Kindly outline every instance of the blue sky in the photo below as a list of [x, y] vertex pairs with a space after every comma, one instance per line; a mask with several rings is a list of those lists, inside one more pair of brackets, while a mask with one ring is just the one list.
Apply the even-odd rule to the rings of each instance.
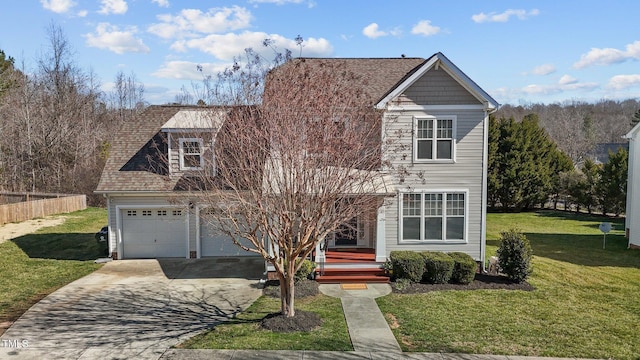
[[91, 68], [99, 77], [105, 90], [109, 90], [117, 72], [132, 73], [146, 86], [145, 98], [154, 105], [172, 101], [183, 86], [188, 88], [203, 77], [195, 68], [200, 64], [206, 73], [213, 74], [226, 66], [247, 47], [270, 54], [261, 44], [265, 38], [272, 38], [279, 49], [290, 48], [297, 56], [299, 52], [294, 39], [298, 34], [304, 38], [302, 57], [427, 57], [441, 51], [501, 104], [548, 103], [569, 100], [591, 101], [640, 97], [640, 27], [638, 21], [640, 0], [602, 1], [586, 0], [522, 1], [484, 0], [450, 1], [409, 0], [397, 1], [367, 0], [254, 0], [235, 1], [217, 0], [15, 0], [3, 6], [0, 17], [6, 31], [0, 38], [0, 48], [30, 69], [47, 45], [47, 29], [52, 22], [62, 28], [74, 50], [76, 63], [84, 69]]

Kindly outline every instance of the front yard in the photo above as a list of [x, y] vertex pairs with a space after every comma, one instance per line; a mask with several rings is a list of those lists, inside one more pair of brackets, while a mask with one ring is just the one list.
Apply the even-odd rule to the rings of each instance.
[[100, 265], [94, 264], [93, 259], [103, 256], [94, 238], [94, 233], [107, 223], [106, 209], [91, 208], [86, 210], [63, 215], [67, 218], [64, 224], [42, 229], [33, 234], [25, 235], [12, 240], [0, 243], [0, 312], [0, 333], [4, 332], [4, 326], [15, 320], [32, 305], [57, 289], [98, 269]]
[[615, 231], [607, 236], [607, 248], [603, 250], [603, 237], [597, 227], [603, 218], [553, 212], [516, 214], [488, 214], [488, 244], [490, 254], [495, 252], [500, 232], [514, 226], [519, 227], [530, 239], [534, 252], [534, 272], [528, 281], [535, 287], [535, 291], [480, 290], [474, 291], [447, 291], [408, 295], [392, 294], [377, 301], [392, 327], [395, 335], [404, 351], [449, 352], [561, 357], [635, 359], [640, 352], [640, 303], [637, 296], [640, 289], [640, 251], [627, 250], [622, 221], [615, 222]]
[[[640, 351], [640, 302], [637, 297], [640, 289], [640, 251], [627, 251], [622, 220], [616, 221], [615, 230], [607, 236], [607, 248], [602, 250], [602, 235], [597, 228], [602, 218], [551, 211], [535, 213], [511, 214], [488, 214], [488, 255], [494, 254], [498, 244], [499, 232], [518, 226], [531, 241], [534, 252], [534, 272], [529, 281], [537, 289], [533, 291], [503, 290], [441, 291], [422, 294], [392, 294], [377, 300], [404, 352], [445, 352], [595, 358], [636, 359]], [[322, 328], [308, 333], [279, 334], [260, 329], [259, 320], [267, 314], [278, 310], [278, 300], [263, 297], [233, 322], [221, 325], [181, 346], [186, 348], [351, 350], [349, 339], [339, 300], [320, 296], [296, 302], [301, 309], [320, 312], [325, 322]]]

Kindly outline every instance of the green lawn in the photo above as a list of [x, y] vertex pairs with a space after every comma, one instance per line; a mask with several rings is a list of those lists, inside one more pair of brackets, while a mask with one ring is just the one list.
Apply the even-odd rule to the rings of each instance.
[[181, 348], [200, 349], [204, 348], [223, 349], [295, 350], [320, 350], [353, 351], [342, 309], [340, 299], [330, 297], [323, 295], [315, 296], [296, 300], [296, 309], [317, 312], [323, 320], [323, 325], [319, 328], [310, 332], [279, 333], [261, 329], [260, 320], [270, 313], [278, 312], [280, 308], [280, 299], [266, 296], [261, 297], [245, 311], [229, 322], [217, 326], [210, 331], [195, 337], [180, 345]]
[[500, 232], [515, 226], [525, 233], [531, 242], [534, 253], [534, 272], [528, 281], [537, 288], [533, 292], [501, 290], [448, 291], [414, 295], [390, 295], [377, 300], [379, 305], [390, 321], [399, 325], [393, 331], [405, 351], [450, 352], [561, 357], [636, 359], [640, 351], [640, 302], [638, 298], [640, 287], [640, 251], [626, 250], [627, 242], [623, 235], [624, 224], [622, 220], [615, 221], [614, 231], [607, 236], [606, 250], [602, 249], [603, 237], [598, 228], [600, 222], [609, 219], [557, 212], [544, 211], [537, 213], [505, 214], [489, 214], [487, 235], [489, 256], [495, 252]]
[[105, 209], [89, 208], [89, 209], [63, 215], [68, 218], [62, 225], [40, 229], [36, 233], [23, 236], [0, 244], [0, 304], [0, 322], [15, 320], [34, 303], [59, 288], [98, 269], [101, 265], [93, 264], [94, 260], [102, 255], [93, 234], [107, 223], [107, 214]]

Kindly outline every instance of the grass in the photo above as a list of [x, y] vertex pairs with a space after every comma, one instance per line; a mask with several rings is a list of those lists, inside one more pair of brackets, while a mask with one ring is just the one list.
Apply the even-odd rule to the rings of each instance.
[[0, 313], [0, 322], [14, 321], [25, 311], [35, 303], [57, 289], [98, 269], [100, 265], [94, 264], [93, 260], [101, 256], [100, 250], [93, 236], [107, 221], [106, 209], [91, 208], [65, 215], [67, 219], [64, 224], [41, 229], [35, 233], [19, 237], [11, 241], [0, 243]]
[[217, 326], [211, 330], [195, 337], [180, 345], [180, 348], [197, 349], [204, 349], [208, 348], [221, 349], [281, 350], [320, 350], [353, 351], [342, 309], [340, 299], [330, 297], [323, 295], [319, 295], [296, 300], [296, 309], [319, 313], [323, 321], [323, 325], [319, 328], [310, 332], [279, 333], [265, 330], [260, 327], [260, 322], [266, 315], [280, 311], [280, 299], [262, 296], [244, 312], [231, 321]]
[[598, 228], [600, 221], [611, 221], [602, 217], [543, 211], [535, 213], [507, 214], [489, 214], [487, 234], [488, 256], [497, 250], [499, 233], [516, 226], [528, 236], [534, 251], [534, 272], [528, 281], [537, 288], [532, 292], [499, 290], [449, 291], [409, 295], [394, 294], [378, 299], [378, 304], [392, 325], [394, 332], [404, 351], [450, 352], [490, 354], [591, 358], [637, 359], [640, 349], [640, 334], [637, 327], [640, 322], [640, 303], [637, 298], [640, 287], [640, 251], [627, 250], [627, 241], [623, 235], [623, 220], [614, 220], [614, 231], [607, 236], [606, 249], [602, 249], [603, 237]]

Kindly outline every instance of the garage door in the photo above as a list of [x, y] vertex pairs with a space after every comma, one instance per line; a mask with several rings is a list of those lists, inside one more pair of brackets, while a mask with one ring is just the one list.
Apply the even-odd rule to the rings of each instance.
[[186, 223], [186, 217], [183, 210], [158, 208], [159, 209], [121, 209], [122, 219], [123, 258], [129, 258], [186, 257], [186, 240], [187, 236]]
[[[221, 234], [213, 229], [213, 227], [207, 224], [205, 220], [201, 220], [200, 225], [201, 223], [201, 257], [226, 256], [260, 256], [252, 252], [248, 252], [233, 243], [233, 242], [228, 236]], [[251, 243], [246, 240], [244, 244], [248, 247], [252, 247]]]

